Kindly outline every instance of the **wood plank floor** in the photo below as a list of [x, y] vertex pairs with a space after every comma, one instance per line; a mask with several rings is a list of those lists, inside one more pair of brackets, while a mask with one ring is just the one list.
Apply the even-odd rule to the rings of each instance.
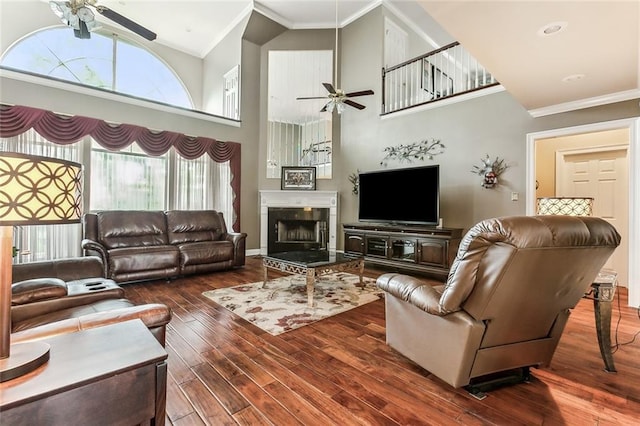
[[[480, 402], [461, 389], [454, 389], [400, 355], [385, 344], [384, 300], [380, 300], [284, 334], [272, 336], [201, 295], [206, 290], [259, 281], [262, 275], [260, 258], [248, 258], [246, 267], [237, 270], [178, 279], [169, 283], [162, 281], [124, 285], [127, 297], [137, 302], [162, 302], [173, 308], [173, 318], [168, 327], [166, 348], [169, 354], [166, 424], [173, 425], [418, 425], [437, 424], [516, 425], [628, 425], [640, 423], [640, 335], [633, 343], [619, 347], [614, 356], [618, 373], [605, 373], [598, 349], [591, 300], [582, 300], [572, 314], [550, 367], [545, 369], [532, 369], [533, 382], [495, 390]], [[619, 343], [629, 342], [640, 329], [638, 310], [626, 307], [627, 294], [624, 288], [618, 292], [613, 315], [613, 331], [619, 318], [617, 337]], [[365, 275], [375, 278], [382, 272], [367, 265]]]

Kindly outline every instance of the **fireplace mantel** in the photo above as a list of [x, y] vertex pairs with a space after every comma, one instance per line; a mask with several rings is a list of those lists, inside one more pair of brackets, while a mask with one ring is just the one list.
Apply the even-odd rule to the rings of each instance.
[[329, 209], [329, 232], [328, 249], [336, 251], [337, 235], [338, 191], [297, 191], [275, 190], [259, 190], [260, 218], [260, 254], [267, 255], [268, 241], [267, 229], [268, 225], [268, 211], [269, 207], [278, 207], [301, 208], [307, 207], [316, 208], [325, 208]]

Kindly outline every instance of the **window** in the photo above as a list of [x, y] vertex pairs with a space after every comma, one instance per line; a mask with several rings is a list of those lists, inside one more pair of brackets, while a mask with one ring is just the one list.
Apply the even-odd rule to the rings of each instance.
[[[206, 154], [195, 160], [183, 159], [172, 149], [162, 156], [156, 157], [148, 156], [134, 143], [126, 149], [116, 152], [106, 150], [90, 138], [74, 144], [60, 145], [47, 141], [32, 129], [18, 136], [0, 139], [0, 151], [13, 151], [64, 159], [84, 163], [85, 210], [131, 210], [214, 209], [223, 213], [227, 226], [231, 227], [234, 220], [233, 209], [233, 193], [230, 186], [231, 176], [229, 163], [216, 163]], [[80, 256], [81, 224], [62, 225], [17, 226], [14, 233], [14, 245], [20, 250], [15, 263]]]
[[193, 105], [183, 84], [169, 66], [151, 52], [133, 42], [114, 35], [107, 36], [93, 31], [91, 39], [77, 39], [68, 27], [56, 27], [42, 30], [27, 36], [18, 42], [5, 53], [0, 63], [2, 66], [93, 87], [138, 97], [171, 105], [192, 109]]
[[93, 141], [91, 152], [91, 171], [90, 180], [91, 184], [90, 203], [90, 210], [94, 211], [103, 210], [163, 210], [167, 204], [166, 199], [167, 155], [152, 157], [145, 155], [135, 142], [126, 149], [115, 152], [104, 149], [97, 142]]

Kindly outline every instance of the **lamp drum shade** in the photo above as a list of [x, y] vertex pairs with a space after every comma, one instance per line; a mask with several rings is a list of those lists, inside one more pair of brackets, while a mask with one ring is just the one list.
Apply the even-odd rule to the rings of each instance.
[[545, 198], [537, 198], [537, 215], [557, 215], [580, 216], [591, 216], [593, 208], [593, 198], [587, 197], [549, 197]]
[[0, 226], [13, 225], [26, 225], [76, 223], [80, 221], [82, 212], [82, 165], [71, 161], [10, 152], [0, 152]]

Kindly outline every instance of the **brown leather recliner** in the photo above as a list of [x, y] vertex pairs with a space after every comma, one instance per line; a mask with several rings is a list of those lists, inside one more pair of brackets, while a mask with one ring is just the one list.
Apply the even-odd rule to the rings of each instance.
[[488, 219], [472, 227], [463, 239], [445, 285], [434, 287], [416, 278], [397, 274], [384, 274], [377, 279], [377, 286], [385, 291], [387, 343], [405, 356], [455, 388], [470, 385], [468, 389], [473, 393], [481, 392], [485, 383], [493, 383], [498, 375], [513, 370], [521, 370], [523, 380], [528, 377], [528, 367], [548, 367], [571, 311], [588, 290], [593, 280], [620, 242], [620, 237], [613, 226], [598, 217], [543, 216], [533, 217], [518, 216]]
[[[101, 274], [103, 269], [101, 260], [96, 257], [82, 257], [13, 265], [12, 303], [11, 312], [11, 339], [15, 342], [35, 339], [132, 319], [141, 319], [160, 343], [164, 345], [165, 340], [166, 324], [171, 320], [171, 310], [163, 304], [151, 304], [137, 305], [124, 298], [124, 290], [111, 280], [90, 275]], [[23, 280], [15, 282], [16, 278]]]

